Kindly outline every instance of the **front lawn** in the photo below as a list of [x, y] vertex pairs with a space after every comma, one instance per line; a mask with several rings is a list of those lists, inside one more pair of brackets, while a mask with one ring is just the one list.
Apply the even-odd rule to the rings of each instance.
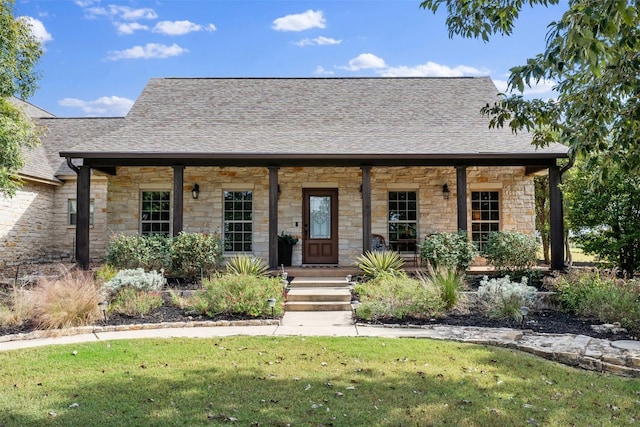
[[50, 347], [0, 353], [0, 426], [20, 426], [221, 425], [230, 423], [245, 426], [325, 425], [348, 426], [454, 425], [459, 426], [564, 425], [636, 425], [640, 420], [640, 385], [638, 381], [577, 370], [512, 350], [438, 341], [406, 339], [279, 337], [232, 337], [228, 338], [118, 341]]

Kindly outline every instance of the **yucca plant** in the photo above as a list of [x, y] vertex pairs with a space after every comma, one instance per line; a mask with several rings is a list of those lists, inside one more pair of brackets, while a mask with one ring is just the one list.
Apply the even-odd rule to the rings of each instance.
[[455, 267], [442, 265], [433, 267], [428, 263], [428, 272], [425, 274], [419, 272], [418, 278], [425, 283], [435, 286], [440, 292], [441, 297], [444, 303], [446, 310], [450, 310], [455, 306], [459, 299], [460, 293], [465, 287], [464, 273]]
[[244, 255], [236, 255], [229, 260], [226, 267], [228, 273], [255, 276], [265, 276], [270, 268], [263, 259], [257, 257]]
[[394, 275], [401, 271], [401, 270], [404, 265], [404, 261], [398, 252], [392, 251], [368, 251], [359, 257], [356, 262], [357, 267], [362, 271], [365, 277], [374, 278], [382, 274], [387, 274]]

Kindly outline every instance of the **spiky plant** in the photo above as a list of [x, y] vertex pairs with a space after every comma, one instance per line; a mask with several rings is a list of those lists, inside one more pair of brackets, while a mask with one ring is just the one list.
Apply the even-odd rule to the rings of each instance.
[[425, 274], [421, 273], [418, 275], [419, 279], [425, 283], [431, 284], [440, 290], [440, 294], [445, 306], [445, 310], [450, 310], [455, 306], [459, 299], [460, 293], [465, 287], [464, 273], [455, 267], [442, 265], [433, 267], [428, 263], [428, 272]]
[[227, 272], [240, 275], [240, 274], [254, 276], [266, 276], [269, 268], [265, 261], [262, 259], [257, 257], [244, 255], [234, 255], [228, 262], [226, 266]]
[[392, 251], [368, 251], [359, 257], [356, 262], [357, 267], [362, 271], [365, 277], [374, 278], [382, 274], [387, 274], [394, 275], [401, 271], [404, 265], [404, 261], [398, 252]]

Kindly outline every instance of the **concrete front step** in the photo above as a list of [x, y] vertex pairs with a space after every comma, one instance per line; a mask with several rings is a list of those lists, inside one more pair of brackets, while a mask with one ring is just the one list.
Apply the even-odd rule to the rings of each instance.
[[345, 302], [349, 303], [351, 299], [351, 294], [348, 288], [333, 288], [323, 287], [321, 288], [292, 288], [289, 292], [287, 298], [287, 302]]
[[297, 276], [291, 282], [285, 305], [285, 311], [351, 311], [350, 307], [351, 293], [347, 281], [342, 277], [301, 277]]
[[348, 284], [345, 278], [329, 277], [295, 277], [290, 284], [291, 288], [320, 288], [325, 287], [334, 288], [343, 287], [348, 289]]
[[293, 302], [287, 301], [285, 304], [285, 312], [290, 311], [351, 311], [351, 307], [349, 302]]

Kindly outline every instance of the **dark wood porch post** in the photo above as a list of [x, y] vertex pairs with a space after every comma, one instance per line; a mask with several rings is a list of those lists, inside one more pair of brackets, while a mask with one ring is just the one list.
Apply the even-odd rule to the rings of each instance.
[[370, 178], [371, 166], [361, 166], [362, 174], [362, 188], [361, 192], [362, 200], [362, 222], [363, 244], [363, 254], [371, 249], [371, 214], [371, 180]]
[[80, 166], [77, 172], [77, 208], [76, 233], [76, 252], [75, 254], [76, 260], [82, 269], [88, 270], [90, 262], [90, 206], [90, 184], [91, 168], [87, 166]]
[[466, 175], [467, 166], [456, 166], [456, 177], [457, 199], [457, 217], [458, 231], [468, 231], [467, 218], [467, 173]]
[[269, 267], [272, 269], [278, 269], [278, 255], [278, 173], [279, 167], [271, 166], [269, 168], [269, 232], [268, 247]]
[[560, 189], [561, 179], [561, 174], [558, 166], [551, 166], [549, 169], [549, 189], [550, 211], [550, 233], [551, 255], [551, 270], [560, 270], [564, 269], [564, 235], [563, 208], [562, 193]]
[[173, 227], [172, 234], [174, 237], [183, 231], [183, 211], [184, 203], [183, 199], [184, 195], [183, 193], [184, 183], [184, 165], [174, 165], [173, 168], [174, 175], [173, 176], [174, 200], [173, 207]]

